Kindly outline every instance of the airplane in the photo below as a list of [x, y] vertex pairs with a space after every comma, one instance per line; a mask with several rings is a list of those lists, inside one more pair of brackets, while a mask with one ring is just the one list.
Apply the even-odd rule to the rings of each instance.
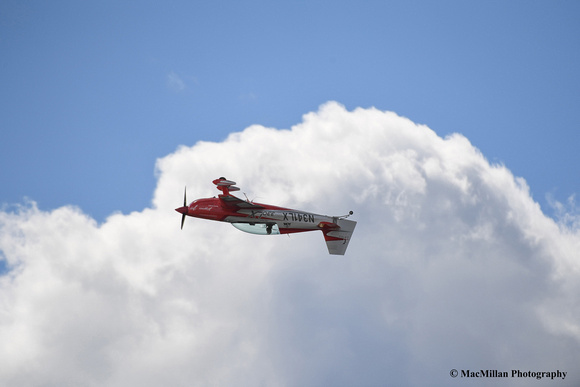
[[261, 235], [270, 235], [287, 234], [319, 230], [322, 231], [330, 255], [344, 255], [357, 222], [345, 219], [353, 214], [352, 210], [345, 216], [330, 216], [322, 215], [254, 202], [247, 199], [243, 200], [229, 193], [240, 190], [234, 181], [221, 177], [212, 181], [222, 193], [218, 197], [197, 199], [187, 205], [186, 187], [184, 193], [184, 205], [174, 210], [182, 214], [181, 225], [182, 230], [186, 216], [231, 223], [235, 228], [245, 232]]

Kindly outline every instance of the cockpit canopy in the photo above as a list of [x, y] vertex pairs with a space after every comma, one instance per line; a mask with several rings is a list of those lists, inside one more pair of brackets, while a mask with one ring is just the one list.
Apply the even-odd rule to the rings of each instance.
[[254, 223], [256, 224], [244, 223], [239, 222], [237, 223], [231, 223], [234, 227], [242, 231], [253, 234], [264, 235], [276, 235], [280, 234], [279, 228], [277, 224], [273, 223], [266, 224], [264, 223]]

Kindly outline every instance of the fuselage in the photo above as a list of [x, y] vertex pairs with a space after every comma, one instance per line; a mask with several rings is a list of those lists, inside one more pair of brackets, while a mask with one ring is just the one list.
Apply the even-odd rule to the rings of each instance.
[[270, 234], [274, 225], [274, 234], [283, 234], [319, 230], [323, 230], [330, 225], [336, 223], [336, 218], [302, 211], [258, 203], [251, 203], [264, 208], [262, 209], [251, 208], [234, 210], [222, 205], [222, 201], [218, 198], [206, 198], [193, 201], [186, 207], [181, 208], [184, 212], [178, 211], [189, 216], [204, 219], [231, 223], [241, 230], [254, 233], [262, 233], [253, 230], [244, 225], [252, 226], [259, 225], [269, 228], [264, 233]]
[[224, 176], [212, 181], [222, 193], [218, 197], [198, 199], [187, 205], [185, 189], [183, 206], [175, 209], [181, 216], [181, 229], [187, 216], [210, 220], [230, 223], [239, 230], [253, 234], [266, 235], [286, 234], [317, 230], [321, 230], [330, 255], [344, 255], [349, 242], [356, 226], [356, 221], [345, 219], [354, 213], [350, 211], [348, 215], [334, 217], [295, 210], [287, 208], [245, 201], [231, 194], [231, 192], [240, 190], [234, 181], [228, 180]]

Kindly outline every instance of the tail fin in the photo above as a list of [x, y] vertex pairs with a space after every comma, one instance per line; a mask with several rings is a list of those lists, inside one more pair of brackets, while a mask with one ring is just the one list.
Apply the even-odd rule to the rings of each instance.
[[358, 222], [339, 218], [334, 223], [339, 227], [330, 227], [323, 229], [323, 232], [329, 253], [333, 255], [344, 255], [349, 243], [351, 237]]

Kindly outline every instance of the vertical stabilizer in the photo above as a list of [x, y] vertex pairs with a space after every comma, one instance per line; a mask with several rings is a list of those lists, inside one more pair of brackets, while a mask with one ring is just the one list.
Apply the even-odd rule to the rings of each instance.
[[344, 219], [337, 219], [336, 223], [340, 228], [335, 230], [323, 231], [329, 254], [336, 255], [344, 255], [349, 243], [351, 237], [358, 222]]

